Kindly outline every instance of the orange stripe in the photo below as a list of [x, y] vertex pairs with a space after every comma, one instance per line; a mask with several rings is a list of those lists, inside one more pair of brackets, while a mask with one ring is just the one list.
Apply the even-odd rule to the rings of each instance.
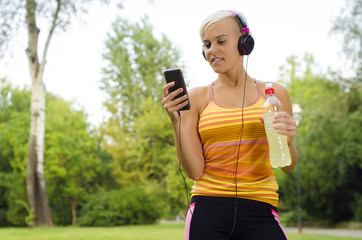
[[235, 197], [235, 169], [237, 156], [239, 157], [237, 174], [236, 178], [238, 182], [238, 196], [245, 198], [266, 202], [276, 206], [278, 201], [278, 196], [277, 192], [278, 186], [269, 161], [269, 147], [267, 143], [264, 125], [260, 120], [262, 116], [262, 106], [265, 99], [260, 95], [255, 103], [243, 109], [243, 127], [242, 140], [239, 147], [242, 119], [241, 108], [228, 108], [219, 106], [211, 99], [206, 107], [200, 116], [198, 128], [203, 147], [205, 162], [204, 176], [193, 185], [192, 195], [220, 196]]

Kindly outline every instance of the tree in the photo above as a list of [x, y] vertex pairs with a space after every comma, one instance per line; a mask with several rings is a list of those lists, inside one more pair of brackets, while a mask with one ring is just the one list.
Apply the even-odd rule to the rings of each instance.
[[[101, 150], [99, 136], [90, 129], [90, 125], [87, 121], [87, 115], [81, 110], [75, 110], [71, 103], [51, 94], [47, 94], [47, 129], [45, 139], [46, 145], [44, 155], [44, 167], [48, 185], [47, 191], [52, 209], [52, 215], [54, 223], [60, 225], [76, 224], [77, 211], [83, 207], [79, 203], [79, 198], [83, 200], [82, 204], [87, 201], [88, 194], [92, 194], [102, 188], [106, 189], [113, 186], [109, 167], [110, 157]], [[0, 78], [0, 194], [0, 226], [23, 226], [31, 224], [32, 215], [26, 202], [26, 176], [27, 134], [29, 130], [30, 92], [27, 88], [21, 89], [12, 87], [6, 80]]]
[[[139, 23], [130, 24], [125, 20], [120, 18], [116, 20], [113, 26], [113, 32], [109, 34], [106, 44], [106, 51], [103, 57], [108, 63], [103, 72], [102, 89], [107, 95], [107, 99], [104, 104], [112, 116], [103, 124], [102, 129], [105, 140], [104, 144], [106, 149], [114, 158], [113, 167], [117, 182], [122, 186], [133, 184], [140, 184], [152, 195], [164, 200], [158, 201], [163, 208], [170, 205], [167, 199], [171, 199], [167, 192], [171, 192], [170, 186], [177, 192], [184, 193], [183, 185], [174, 184], [174, 179], [177, 168], [177, 157], [175, 151], [172, 129], [167, 116], [160, 103], [162, 97], [161, 92], [164, 81], [163, 70], [174, 67], [182, 67], [179, 50], [162, 34], [159, 41], [153, 32], [153, 28], [148, 22], [148, 18], [144, 17]], [[180, 208], [180, 199], [173, 207]], [[173, 187], [182, 186], [178, 189]], [[179, 181], [183, 182], [180, 176]]]
[[353, 183], [351, 183], [350, 187], [357, 190], [353, 197], [355, 199], [354, 210], [355, 220], [362, 221], [362, 190], [360, 186], [355, 184], [362, 172], [362, 141], [361, 134], [357, 132], [362, 123], [362, 111], [361, 107], [362, 99], [362, 40], [362, 0], [346, 0], [346, 7], [341, 12], [334, 23], [334, 27], [332, 28], [331, 32], [335, 34], [344, 34], [344, 40], [343, 49], [345, 54], [352, 62], [352, 68], [356, 75], [347, 79], [337, 75], [335, 79], [343, 85], [346, 96], [342, 101], [345, 105], [344, 112], [344, 116], [348, 117], [348, 123], [346, 120], [341, 127], [344, 129], [342, 137], [345, 143], [338, 148], [338, 152], [339, 156], [345, 156], [346, 160], [341, 168], [344, 176], [350, 176], [346, 179], [354, 179]]
[[[69, 25], [71, 17], [79, 11], [85, 11], [85, 5], [90, 1], [81, 1], [76, 4], [75, 1], [58, 0], [54, 1], [31, 0], [5, 1], [0, 1], [0, 24], [2, 28], [0, 32], [0, 50], [6, 48], [8, 42], [19, 27], [23, 27], [24, 21], [28, 36], [28, 43], [26, 51], [30, 69], [30, 74], [32, 83], [31, 88], [31, 114], [27, 170], [27, 186], [28, 202], [32, 213], [36, 215], [36, 225], [53, 226], [49, 202], [46, 192], [46, 183], [44, 175], [44, 146], [45, 124], [46, 89], [43, 79], [43, 75], [45, 68], [49, 46], [55, 30], [59, 28], [65, 29]], [[40, 28], [38, 24], [38, 20], [44, 20], [41, 22], [49, 25], [44, 27], [46, 36], [41, 58], [38, 47], [39, 41]]]
[[333, 28], [331, 29], [331, 33], [337, 34], [339, 33], [344, 35], [344, 39], [343, 49], [347, 57], [352, 61], [354, 69], [356, 73], [357, 79], [355, 79], [354, 83], [359, 85], [361, 84], [360, 80], [362, 77], [362, 0], [346, 0], [346, 6], [335, 20]]
[[[108, 66], [104, 70], [104, 77], [102, 81], [102, 89], [107, 93], [108, 98], [105, 104], [108, 110], [112, 115], [104, 127], [103, 130], [106, 135], [106, 139], [105, 146], [113, 156], [115, 161], [115, 171], [120, 178], [118, 182], [122, 185], [128, 182], [139, 182], [143, 176], [136, 173], [141, 169], [147, 170], [150, 163], [137, 148], [146, 141], [151, 143], [153, 139], [146, 138], [142, 139], [137, 136], [143, 131], [136, 128], [137, 119], [142, 117], [146, 111], [152, 111], [157, 108], [157, 116], [164, 117], [162, 110], [159, 106], [161, 95], [161, 90], [164, 83], [162, 71], [178, 64], [180, 53], [172, 47], [171, 43], [164, 35], [160, 42], [154, 37], [152, 27], [147, 23], [148, 19], [144, 18], [140, 24], [131, 25], [125, 20], [118, 18], [113, 26], [114, 31], [113, 36], [109, 33], [109, 37], [106, 43], [107, 51], [104, 55], [105, 60], [109, 62]], [[173, 144], [169, 137], [166, 144]], [[165, 119], [163, 126], [169, 125], [167, 120]], [[140, 121], [148, 121], [148, 119], [137, 120]]]
[[30, 119], [29, 114], [30, 92], [25, 89], [14, 88], [4, 79], [0, 79], [0, 167], [0, 226], [5, 226], [14, 225], [23, 226], [27, 224], [25, 220], [28, 217], [30, 221], [31, 216], [20, 203], [26, 203], [26, 190], [25, 186], [26, 168], [27, 136]]
[[[286, 71], [282, 77], [288, 88], [293, 103], [299, 103], [303, 111], [302, 120], [298, 128], [299, 134], [300, 158], [303, 208], [307, 211], [309, 216], [333, 222], [358, 219], [357, 212], [362, 210], [361, 202], [362, 190], [360, 183], [362, 179], [362, 138], [359, 130], [362, 122], [361, 89], [355, 91], [351, 89], [347, 90], [345, 85], [335, 79], [336, 75], [316, 73], [313, 71], [314, 61], [312, 56], [307, 54], [302, 62], [295, 56], [288, 58], [289, 65], [283, 68]], [[282, 203], [292, 210], [296, 205], [296, 179], [295, 172], [279, 179], [281, 195], [289, 196], [282, 198]], [[339, 208], [342, 201], [346, 207]]]
[[[98, 172], [100, 173], [101, 161], [96, 152], [97, 146], [96, 135], [90, 131], [89, 124], [86, 120], [87, 116], [83, 111], [78, 111], [74, 110], [71, 104], [59, 98], [50, 95], [47, 106], [48, 109], [47, 120], [47, 126], [45, 159], [46, 173], [49, 185], [48, 190], [51, 196], [57, 196], [63, 200], [68, 202], [68, 206], [70, 206], [72, 221], [72, 225], [76, 225], [77, 219], [77, 208], [79, 199], [86, 191]], [[57, 199], [53, 199], [54, 205], [60, 204]], [[58, 209], [61, 211], [67, 211], [64, 209]], [[65, 222], [60, 221], [60, 223], [65, 224]], [[65, 206], [67, 210], [70, 208]]]

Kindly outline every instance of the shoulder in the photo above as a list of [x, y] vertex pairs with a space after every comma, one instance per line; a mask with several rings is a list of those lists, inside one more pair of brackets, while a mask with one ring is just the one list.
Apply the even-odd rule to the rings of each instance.
[[189, 95], [191, 106], [192, 108], [193, 106], [196, 111], [196, 108], [199, 114], [203, 111], [207, 104], [209, 100], [210, 92], [210, 85], [206, 85], [208, 86], [203, 86], [197, 87], [190, 89], [188, 93]]
[[259, 83], [262, 89], [261, 89], [264, 96], [265, 96], [265, 84], [268, 83], [272, 83], [275, 92], [275, 96], [280, 100], [283, 105], [284, 110], [290, 114], [291, 116], [292, 114], [292, 106], [290, 97], [288, 91], [285, 86], [281, 84], [276, 82], [272, 82], [268, 81], [264, 82], [259, 81]]
[[203, 86], [195, 87], [189, 90], [189, 94], [191, 95], [195, 95], [206, 94], [204, 93], [208, 94], [210, 86], [211, 85], [206, 85], [208, 86]]

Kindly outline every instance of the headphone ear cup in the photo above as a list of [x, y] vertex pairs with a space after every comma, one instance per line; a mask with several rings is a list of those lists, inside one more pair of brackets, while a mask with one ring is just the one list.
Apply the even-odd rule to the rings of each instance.
[[254, 41], [253, 37], [249, 34], [245, 34], [247, 35], [242, 35], [239, 39], [238, 44], [238, 48], [240, 55], [249, 55], [252, 51], [254, 47]]
[[202, 52], [203, 56], [205, 59], [206, 61], [207, 59], [206, 60], [205, 50], [205, 46], [202, 46]]

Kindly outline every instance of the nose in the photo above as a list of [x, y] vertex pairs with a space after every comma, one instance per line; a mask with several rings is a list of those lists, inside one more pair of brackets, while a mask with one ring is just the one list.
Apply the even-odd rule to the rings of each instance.
[[218, 49], [216, 44], [211, 44], [210, 49], [209, 47], [209, 52], [212, 54], [218, 53], [217, 52]]
[[218, 51], [218, 49], [216, 45], [215, 44], [211, 44], [209, 48], [205, 48], [205, 58], [209, 59], [209, 56], [216, 56]]

